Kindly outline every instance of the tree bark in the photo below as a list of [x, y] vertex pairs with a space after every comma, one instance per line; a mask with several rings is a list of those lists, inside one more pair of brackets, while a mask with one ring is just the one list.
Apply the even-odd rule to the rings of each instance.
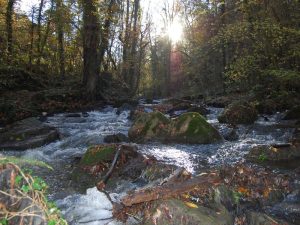
[[97, 0], [82, 0], [83, 10], [83, 20], [84, 24], [83, 27], [84, 34], [83, 41], [83, 58], [84, 62], [83, 75], [83, 85], [85, 86], [85, 90], [87, 94], [87, 98], [91, 100], [95, 100], [97, 93], [97, 85], [99, 77], [100, 66], [99, 59], [100, 30], [99, 17], [98, 19]]
[[57, 34], [59, 49], [58, 54], [59, 52], [59, 57], [60, 63], [59, 61], [60, 75], [62, 80], [66, 79], [65, 78], [65, 59], [64, 40], [64, 36], [63, 17], [63, 4], [62, 0], [57, 0], [57, 10], [56, 8], [57, 14]]
[[10, 59], [12, 55], [13, 49], [13, 19], [14, 5], [16, 1], [17, 0], [9, 0], [7, 5], [6, 14], [6, 23], [7, 41], [7, 48], [8, 58]]
[[42, 33], [41, 29], [42, 17], [42, 12], [44, 5], [44, 0], [41, 0], [40, 2], [38, 14], [37, 23], [37, 32], [38, 36], [37, 45], [38, 57], [37, 62], [38, 68], [40, 65], [40, 61], [42, 56], [41, 49], [41, 45]]

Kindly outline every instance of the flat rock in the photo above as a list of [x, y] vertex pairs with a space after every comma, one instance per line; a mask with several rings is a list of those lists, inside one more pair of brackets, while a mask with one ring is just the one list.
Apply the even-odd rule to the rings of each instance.
[[36, 118], [30, 118], [17, 122], [6, 128], [0, 132], [0, 149], [5, 150], [25, 150], [31, 148], [36, 148], [50, 143], [58, 139], [59, 139], [59, 135], [58, 131], [54, 128], [50, 126], [44, 124]]

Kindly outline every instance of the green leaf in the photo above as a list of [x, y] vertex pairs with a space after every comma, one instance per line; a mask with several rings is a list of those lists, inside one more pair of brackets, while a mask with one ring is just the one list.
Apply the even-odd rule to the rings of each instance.
[[48, 220], [48, 225], [56, 225], [56, 221], [54, 220], [50, 220], [49, 222]]
[[21, 182], [23, 178], [22, 176], [18, 175], [17, 177], [16, 175], [15, 181], [16, 185], [19, 185]]
[[34, 182], [32, 185], [33, 189], [36, 190], [41, 191], [42, 189], [42, 187], [39, 182], [35, 181]]
[[30, 190], [29, 186], [27, 185], [23, 185], [21, 188], [21, 189], [24, 193], [28, 193]]
[[2, 218], [1, 220], [0, 218], [0, 225], [8, 225], [8, 220], [6, 218]]

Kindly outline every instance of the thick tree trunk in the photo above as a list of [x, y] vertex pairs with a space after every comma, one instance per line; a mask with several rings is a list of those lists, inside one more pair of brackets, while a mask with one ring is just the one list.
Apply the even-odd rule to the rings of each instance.
[[6, 23], [7, 41], [7, 51], [9, 58], [11, 58], [13, 50], [13, 16], [15, 0], [9, 0], [7, 5], [6, 14]]
[[97, 90], [97, 86], [99, 75], [100, 68], [99, 57], [100, 32], [100, 27], [98, 15], [97, 5], [97, 1], [93, 0], [82, 0], [83, 10], [83, 19], [84, 23], [83, 28], [83, 32], [84, 36], [83, 41], [83, 57], [84, 61], [83, 76], [83, 82], [85, 89], [87, 93], [87, 97], [92, 100], [96, 98]]
[[60, 75], [62, 80], [66, 79], [65, 78], [65, 60], [64, 41], [64, 37], [63, 18], [63, 4], [62, 0], [57, 0], [57, 31], [58, 37], [59, 53], [60, 67], [59, 65], [60, 71]]

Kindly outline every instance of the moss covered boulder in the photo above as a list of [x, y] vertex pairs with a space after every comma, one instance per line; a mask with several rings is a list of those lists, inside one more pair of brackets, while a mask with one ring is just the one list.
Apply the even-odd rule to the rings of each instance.
[[165, 140], [168, 134], [168, 127], [171, 121], [164, 115], [162, 113], [158, 112], [153, 112], [151, 113], [144, 113], [139, 116], [134, 122], [128, 133], [128, 135], [131, 141], [136, 142], [145, 142], [151, 140], [157, 141], [161, 141]]
[[207, 122], [205, 118], [198, 113], [192, 112], [183, 114], [171, 122], [170, 129], [168, 139], [170, 141], [178, 143], [201, 144], [206, 144], [218, 142], [222, 140], [223, 138], [215, 128]]
[[80, 162], [80, 165], [85, 166], [92, 166], [97, 164], [100, 162], [110, 162], [112, 161], [117, 150], [117, 145], [112, 144], [108, 144], [106, 145], [101, 145], [93, 146], [87, 149], [86, 153], [85, 153]]
[[159, 112], [152, 112], [154, 113], [143, 114], [139, 117], [137, 119], [129, 131], [129, 137], [131, 141], [138, 142], [154, 141], [171, 142], [177, 143], [196, 144], [205, 144], [214, 143], [222, 140], [222, 137], [216, 129], [205, 120], [205, 118], [198, 113], [190, 112], [192, 113], [185, 113], [173, 120], [168, 118]]
[[274, 146], [263, 145], [257, 146], [252, 148], [246, 156], [246, 159], [253, 162], [263, 163], [264, 162], [288, 162], [300, 159], [300, 144], [293, 144], [295, 145], [289, 144], [285, 144], [287, 145], [272, 145]]
[[227, 107], [225, 109], [222, 114], [218, 117], [218, 119], [220, 123], [239, 124], [252, 124], [256, 121], [258, 117], [258, 113], [254, 106], [254, 105], [244, 101], [238, 101], [231, 104]]
[[[231, 215], [224, 206], [221, 206], [216, 204], [209, 207], [205, 207], [200, 205], [192, 204], [192, 208], [189, 203], [190, 202], [185, 202], [180, 200], [174, 199], [168, 199], [170, 200], [163, 201], [158, 203], [156, 209], [154, 209], [154, 214], [148, 219], [142, 223], [146, 225], [154, 224], [158, 224], [171, 225], [175, 224], [182, 225], [200, 225], [198, 224], [205, 225], [229, 225], [233, 224], [233, 219]], [[154, 220], [157, 223], [153, 223]]]

